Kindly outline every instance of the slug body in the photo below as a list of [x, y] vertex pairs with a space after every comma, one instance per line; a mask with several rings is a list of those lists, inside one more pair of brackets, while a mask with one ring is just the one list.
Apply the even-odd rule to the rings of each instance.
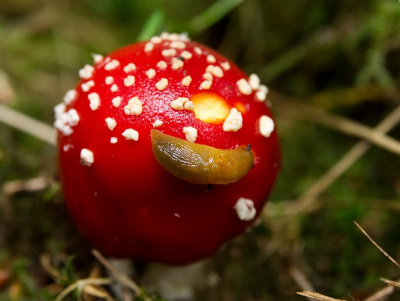
[[225, 150], [212, 147], [191, 142], [168, 135], [153, 129], [151, 132], [151, 139], [153, 152], [156, 159], [163, 168], [173, 175], [187, 182], [198, 184], [227, 184], [235, 182], [245, 176], [254, 164], [254, 158], [250, 149], [245, 147]]

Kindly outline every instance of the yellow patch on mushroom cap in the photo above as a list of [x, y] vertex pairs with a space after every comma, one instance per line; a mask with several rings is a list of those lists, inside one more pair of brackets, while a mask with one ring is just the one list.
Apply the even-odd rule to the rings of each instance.
[[220, 124], [226, 119], [230, 112], [230, 108], [228, 104], [225, 99], [218, 95], [214, 93], [206, 92], [201, 92], [190, 97], [193, 103], [195, 116], [199, 119], [208, 123], [216, 124]]

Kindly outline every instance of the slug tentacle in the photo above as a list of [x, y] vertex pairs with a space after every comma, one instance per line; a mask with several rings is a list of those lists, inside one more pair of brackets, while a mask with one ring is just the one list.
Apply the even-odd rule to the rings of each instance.
[[165, 134], [152, 128], [151, 133], [151, 139], [153, 152], [156, 159], [162, 167], [175, 176], [185, 181], [197, 184], [228, 184], [236, 181], [245, 176], [254, 164], [254, 158], [249, 146], [225, 150], [212, 147], [191, 142]]

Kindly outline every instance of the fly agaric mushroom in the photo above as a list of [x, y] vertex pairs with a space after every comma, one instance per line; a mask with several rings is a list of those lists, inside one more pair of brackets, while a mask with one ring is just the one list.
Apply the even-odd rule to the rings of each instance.
[[88, 239], [106, 255], [153, 261], [176, 265], [186, 264], [212, 255], [226, 241], [239, 234], [255, 220], [267, 199], [280, 165], [280, 149], [271, 113], [265, 103], [267, 88], [261, 85], [256, 75], [247, 76], [233, 63], [213, 50], [191, 40], [185, 35], [165, 33], [148, 41], [126, 46], [106, 56], [94, 55], [94, 65], [85, 65], [79, 72], [81, 80], [75, 88], [67, 92], [62, 103], [55, 108], [61, 178], [67, 205], [77, 226]]

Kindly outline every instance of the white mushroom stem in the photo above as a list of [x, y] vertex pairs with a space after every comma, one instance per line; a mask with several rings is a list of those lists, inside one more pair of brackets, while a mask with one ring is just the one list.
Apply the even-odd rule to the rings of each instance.
[[168, 300], [195, 300], [195, 291], [207, 284], [208, 283], [204, 283], [207, 278], [207, 266], [208, 260], [202, 260], [188, 265], [175, 267], [155, 263], [149, 264], [147, 269], [144, 274], [142, 281], [145, 287], [150, 291], [158, 291], [162, 296]]

